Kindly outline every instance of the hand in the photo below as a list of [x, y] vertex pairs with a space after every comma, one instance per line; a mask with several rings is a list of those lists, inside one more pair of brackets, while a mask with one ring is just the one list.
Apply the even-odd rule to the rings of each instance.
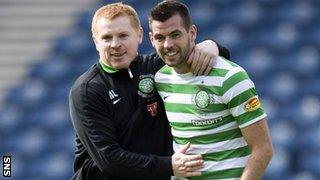
[[189, 149], [190, 145], [190, 143], [189, 143], [185, 145], [182, 148], [172, 156], [172, 165], [173, 171], [175, 176], [181, 177], [200, 176], [201, 174], [201, 172], [197, 172], [194, 170], [197, 170], [203, 167], [204, 160], [203, 162], [201, 155], [187, 155], [185, 154], [188, 149]]
[[217, 45], [214, 41], [210, 40], [206, 40], [200, 43], [199, 43], [195, 46], [191, 52], [187, 61], [188, 64], [191, 64], [191, 73], [192, 71], [194, 75], [208, 75], [212, 68], [212, 66], [215, 60], [219, 54], [219, 50]]

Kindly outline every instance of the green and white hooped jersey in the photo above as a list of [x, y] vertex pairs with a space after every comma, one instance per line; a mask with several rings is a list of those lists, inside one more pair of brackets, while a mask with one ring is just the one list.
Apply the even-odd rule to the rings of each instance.
[[238, 65], [221, 57], [218, 57], [216, 63], [208, 76], [193, 76], [192, 73], [182, 74], [178, 74], [170, 67], [166, 65], [156, 73], [155, 77], [156, 87], [163, 100], [168, 118], [174, 138], [173, 146], [175, 151], [188, 142], [192, 143], [188, 154], [201, 154], [205, 161], [205, 167], [201, 169], [202, 173], [202, 177], [194, 177], [190, 179], [238, 179], [241, 175], [251, 152], [241, 133], [240, 129], [260, 120], [267, 116], [262, 109], [253, 83], [249, 78], [245, 70]]

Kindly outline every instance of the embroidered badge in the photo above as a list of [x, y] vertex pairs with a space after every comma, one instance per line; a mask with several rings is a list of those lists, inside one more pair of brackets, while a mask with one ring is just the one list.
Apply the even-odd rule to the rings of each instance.
[[139, 77], [138, 90], [138, 94], [143, 97], [145, 98], [149, 98], [152, 97], [153, 93], [152, 92], [154, 91], [155, 87], [154, 79], [154, 75], [150, 74], [146, 75], [142, 75]]
[[158, 108], [157, 102], [154, 102], [154, 103], [147, 105], [147, 110], [149, 111], [151, 116], [153, 116], [153, 117], [157, 115], [157, 106]]
[[207, 107], [210, 103], [210, 98], [209, 94], [205, 91], [203, 90], [201, 90], [197, 92], [194, 98], [194, 101], [197, 107], [201, 109], [203, 109]]
[[256, 97], [254, 97], [250, 99], [249, 100], [246, 104], [245, 107], [244, 107], [247, 112], [250, 112], [258, 109], [258, 107], [259, 109], [261, 105], [259, 99]]

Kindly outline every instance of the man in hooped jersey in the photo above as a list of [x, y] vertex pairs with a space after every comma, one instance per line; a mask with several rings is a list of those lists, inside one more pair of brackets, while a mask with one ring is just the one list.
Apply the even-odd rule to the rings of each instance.
[[[154, 75], [165, 63], [154, 53], [150, 55], [138, 55], [138, 47], [142, 40], [142, 29], [137, 14], [133, 8], [125, 4], [115, 3], [101, 7], [94, 15], [92, 23], [92, 35], [100, 58], [97, 63], [77, 79], [70, 92], [69, 98], [71, 119], [76, 133], [76, 147], [74, 169], [75, 173], [73, 179], [103, 180], [148, 179], [170, 179], [170, 175], [190, 176], [199, 175], [199, 172], [193, 172], [204, 164], [200, 155], [185, 155], [186, 147], [172, 155], [172, 144], [170, 130], [161, 98], [154, 87]], [[205, 68], [210, 61], [211, 54], [203, 53], [203, 49], [218, 50], [215, 45], [196, 50], [193, 57], [206, 57], [193, 60], [193, 62], [203, 62]], [[194, 65], [196, 73], [206, 69], [200, 64]]]
[[150, 38], [153, 45], [156, 49], [158, 54], [167, 65], [163, 67], [156, 73], [155, 78], [156, 87], [164, 102], [165, 109], [170, 124], [173, 137], [173, 145], [175, 152], [188, 142], [191, 146], [186, 154], [202, 154], [205, 166], [201, 169], [202, 175], [198, 177], [192, 177], [189, 179], [233, 179], [252, 180], [261, 178], [273, 154], [273, 150], [266, 119], [266, 115], [261, 107], [260, 102], [253, 83], [249, 78], [246, 72], [238, 65], [222, 57], [218, 57], [210, 73], [205, 76], [194, 76], [190, 71], [190, 66], [187, 62], [187, 56], [194, 45], [197, 33], [196, 26], [192, 24], [189, 11], [185, 4], [175, 1], [163, 1], [154, 7], [149, 14]]

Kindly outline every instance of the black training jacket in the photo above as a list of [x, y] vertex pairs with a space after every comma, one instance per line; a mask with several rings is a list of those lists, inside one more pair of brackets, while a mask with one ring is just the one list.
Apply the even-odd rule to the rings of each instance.
[[[114, 73], [108, 73], [104, 71], [99, 63], [95, 64], [86, 72], [77, 79], [70, 92], [69, 99], [70, 112], [72, 121], [76, 135], [76, 147], [74, 167], [75, 174], [72, 179], [91, 180], [103, 180], [148, 179], [169, 179], [173, 173], [171, 165], [172, 145], [172, 139], [168, 122], [165, 112], [162, 100], [154, 87], [154, 74], [165, 64], [155, 53], [147, 56], [138, 55], [128, 69], [120, 70]], [[230, 53], [226, 49], [219, 47], [220, 54], [228, 58]]]
[[169, 125], [166, 117], [161, 99], [154, 87], [154, 75], [164, 64], [155, 54], [151, 56], [144, 56], [138, 55], [129, 68], [131, 71], [132, 77], [131, 78], [129, 70], [123, 70], [113, 73], [108, 73], [104, 71], [99, 63], [93, 66], [76, 81], [70, 92], [70, 108], [72, 121], [76, 131], [76, 141], [77, 145], [76, 158], [74, 166], [76, 173], [74, 179], [117, 179], [134, 178], [141, 179], [145, 178], [154, 179], [162, 179], [170, 177], [172, 173], [171, 163], [172, 145]]

